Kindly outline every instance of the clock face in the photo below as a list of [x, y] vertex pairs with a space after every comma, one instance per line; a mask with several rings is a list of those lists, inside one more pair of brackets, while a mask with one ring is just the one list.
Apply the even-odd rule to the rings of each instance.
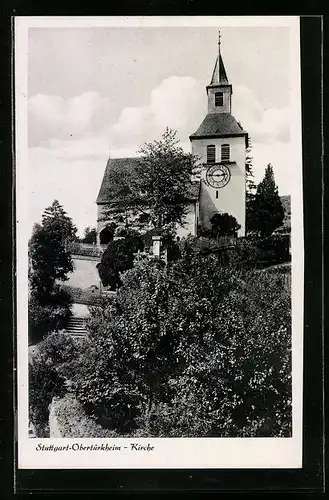
[[231, 174], [229, 168], [225, 165], [212, 165], [207, 171], [206, 175], [206, 179], [208, 183], [211, 187], [217, 188], [221, 188], [227, 185], [230, 180], [231, 176]]

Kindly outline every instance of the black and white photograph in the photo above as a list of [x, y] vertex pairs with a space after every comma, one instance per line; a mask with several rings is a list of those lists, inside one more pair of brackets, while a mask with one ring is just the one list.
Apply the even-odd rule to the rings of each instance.
[[16, 18], [15, 46], [17, 227], [17, 259], [19, 463], [21, 468], [184, 467], [301, 467], [302, 428], [303, 256], [299, 33], [298, 17], [231, 18], [193, 18]]

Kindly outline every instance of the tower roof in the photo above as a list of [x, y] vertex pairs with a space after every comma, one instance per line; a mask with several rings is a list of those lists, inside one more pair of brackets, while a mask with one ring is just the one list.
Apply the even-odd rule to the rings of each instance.
[[222, 58], [221, 51], [221, 44], [220, 37], [221, 39], [220, 32], [218, 34], [218, 55], [216, 59], [215, 66], [213, 72], [211, 81], [209, 85], [210, 86], [226, 85], [229, 84], [228, 78], [226, 72]]
[[209, 85], [210, 86], [226, 85], [229, 84], [229, 83], [224, 65], [221, 54], [219, 53], [216, 60], [215, 65], [213, 72], [211, 81]]
[[214, 113], [208, 113], [205, 118], [195, 133], [190, 136], [190, 139], [197, 138], [224, 137], [243, 136], [247, 136], [247, 133], [242, 127], [230, 113], [222, 113], [218, 114]]

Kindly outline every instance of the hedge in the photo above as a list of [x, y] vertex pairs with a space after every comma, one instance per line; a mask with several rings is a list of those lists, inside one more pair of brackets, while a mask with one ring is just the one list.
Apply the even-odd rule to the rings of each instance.
[[61, 399], [54, 398], [52, 404], [51, 413], [56, 417], [58, 428], [63, 438], [110, 438], [117, 437], [116, 433], [99, 425], [96, 421], [86, 414], [81, 404], [76, 399], [72, 393], [68, 393]]
[[85, 289], [78, 287], [73, 287], [68, 285], [64, 285], [61, 287], [67, 291], [71, 298], [73, 303], [79, 303], [89, 305], [97, 305], [101, 304], [102, 300], [102, 296], [99, 289], [89, 288], [91, 289]]

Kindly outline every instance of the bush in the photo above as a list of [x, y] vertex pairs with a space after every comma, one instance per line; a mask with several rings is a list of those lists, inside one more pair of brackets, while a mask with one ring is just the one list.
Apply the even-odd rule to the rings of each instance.
[[237, 233], [241, 226], [237, 221], [235, 217], [226, 213], [216, 213], [211, 217], [210, 221], [212, 228], [212, 237], [229, 236], [237, 236]]
[[262, 253], [263, 260], [269, 265], [280, 264], [291, 260], [290, 251], [290, 237], [287, 233], [286, 235], [273, 235], [267, 238], [261, 239], [259, 243], [259, 247]]
[[219, 266], [215, 256], [185, 255], [179, 261], [166, 268], [161, 261], [143, 261], [122, 276], [122, 286], [113, 300], [103, 307], [94, 309], [92, 320], [94, 327], [92, 343], [74, 370], [73, 388], [79, 401], [94, 415], [107, 415], [109, 427], [122, 435], [169, 436], [250, 436], [291, 436], [291, 337], [290, 296], [284, 285], [284, 277]]
[[29, 299], [28, 321], [29, 323], [29, 343], [34, 344], [42, 340], [51, 332], [60, 331], [66, 327], [71, 315], [71, 305], [72, 301], [69, 294], [63, 289], [55, 286], [55, 290], [40, 302], [42, 298], [32, 292]]
[[101, 261], [97, 266], [100, 278], [102, 282], [103, 286], [109, 286], [112, 290], [116, 290], [122, 283], [120, 274], [133, 267], [134, 259], [134, 253], [143, 249], [143, 244], [141, 238], [137, 232], [124, 230], [123, 229], [125, 237], [121, 239], [110, 242], [102, 257]]
[[87, 289], [78, 287], [74, 287], [66, 285], [63, 285], [63, 287], [67, 292], [70, 296], [72, 301], [75, 303], [79, 303], [87, 305], [99, 305], [102, 301], [102, 297], [101, 293], [99, 289], [91, 288]]
[[73, 394], [67, 394], [61, 399], [54, 399], [52, 403], [52, 409], [56, 418], [58, 427], [62, 438], [111, 438], [116, 437], [116, 433], [107, 429], [105, 429], [97, 423], [94, 419], [87, 415], [82, 406], [76, 399]]
[[220, 265], [229, 265], [247, 269], [262, 268], [291, 261], [290, 250], [290, 240], [289, 235], [273, 235], [266, 238], [249, 237], [239, 238], [221, 237], [217, 239], [202, 237], [191, 237], [181, 240], [180, 245], [181, 252], [191, 256], [196, 254], [205, 255], [217, 255]]
[[48, 430], [49, 406], [54, 396], [62, 397], [66, 392], [65, 384], [69, 370], [69, 363], [77, 357], [78, 348], [73, 339], [67, 335], [62, 333], [53, 333], [46, 338], [43, 342], [39, 344], [39, 353], [35, 357], [34, 361], [29, 367], [29, 397], [30, 419], [35, 426], [38, 437], [47, 437]]

